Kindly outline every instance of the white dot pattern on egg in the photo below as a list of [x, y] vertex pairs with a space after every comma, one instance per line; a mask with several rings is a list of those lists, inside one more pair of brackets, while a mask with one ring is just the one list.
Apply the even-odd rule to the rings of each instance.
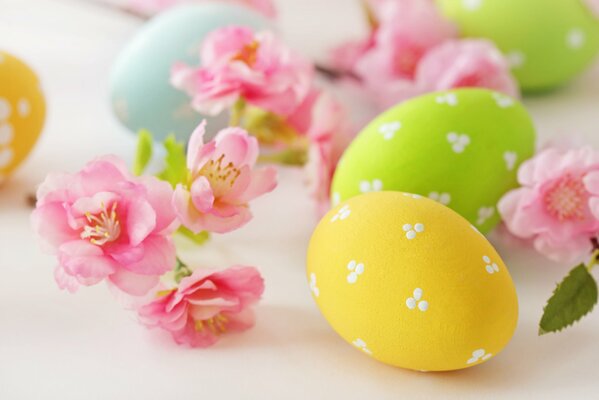
[[371, 181], [361, 181], [359, 184], [360, 192], [362, 193], [375, 192], [381, 191], [383, 188], [383, 182], [379, 179], [375, 179]]
[[361, 350], [365, 353], [369, 355], [372, 355], [372, 352], [368, 349], [367, 345], [363, 339], [357, 338], [352, 342], [355, 347]]
[[482, 206], [484, 207], [479, 208], [478, 213], [477, 225], [482, 225], [490, 218], [494, 215], [495, 211], [494, 207], [486, 207]]
[[445, 192], [441, 193], [434, 191], [430, 193], [429, 192], [428, 198], [437, 201], [442, 204], [444, 205], [448, 205], [449, 204], [451, 200], [451, 196], [450, 194]]
[[359, 276], [361, 276], [364, 272], [364, 264], [360, 262], [359, 264], [356, 260], [352, 260], [348, 263], [347, 268], [350, 272], [347, 276], [347, 282], [351, 284], [355, 284], [357, 281]]
[[385, 140], [389, 140], [393, 139], [397, 131], [400, 130], [402, 125], [400, 121], [394, 121], [392, 122], [386, 123], [380, 126], [379, 128], [379, 132], [383, 137]]
[[485, 255], [482, 257], [484, 264], [485, 262], [485, 267], [486, 271], [490, 274], [495, 274], [493, 273], [499, 272], [499, 268], [497, 264], [493, 262], [492, 261], [489, 256]]
[[456, 106], [459, 104], [457, 95], [454, 93], [447, 93], [436, 97], [436, 103], [440, 104], [444, 104], [450, 106]]
[[476, 363], [480, 361], [484, 361], [491, 357], [493, 355], [489, 353], [488, 353], [483, 349], [478, 349], [472, 352], [472, 356], [467, 360], [467, 364], [471, 364]]
[[331, 222], [335, 222], [341, 220], [343, 220], [349, 217], [351, 213], [350, 206], [346, 205], [339, 209], [337, 213], [332, 217]]
[[447, 135], [447, 140], [451, 145], [452, 150], [456, 153], [462, 153], [470, 143], [470, 137], [466, 134], [462, 134], [454, 132], [449, 132]]
[[424, 232], [424, 225], [421, 223], [417, 223], [413, 226], [410, 224], [404, 224], [402, 228], [405, 233], [406, 231], [406, 238], [410, 240], [411, 240], [415, 239], [418, 233], [420, 233]]
[[312, 292], [315, 297], [319, 297], [320, 293], [320, 289], [317, 286], [316, 278], [316, 274], [315, 273], [311, 273], [310, 276], [310, 280], [309, 284], [311, 292]]
[[506, 54], [506, 58], [508, 63], [511, 68], [516, 69], [521, 67], [525, 65], [526, 58], [525, 54], [521, 51], [517, 50], [514, 50]]
[[482, 6], [483, 0], [462, 0], [462, 5], [465, 10], [472, 11], [477, 11]]
[[585, 33], [579, 28], [573, 28], [567, 33], [566, 40], [568, 47], [574, 50], [579, 50], [584, 46], [586, 39]]
[[427, 311], [429, 306], [428, 301], [422, 299], [423, 294], [423, 290], [420, 288], [416, 288], [413, 292], [413, 296], [406, 299], [406, 306], [411, 310], [418, 308], [419, 310], [423, 312]]

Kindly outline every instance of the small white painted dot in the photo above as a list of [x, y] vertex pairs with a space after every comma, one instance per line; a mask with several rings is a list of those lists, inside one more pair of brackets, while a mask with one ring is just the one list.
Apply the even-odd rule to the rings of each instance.
[[421, 299], [422, 295], [423, 292], [421, 288], [416, 288], [413, 292], [414, 299], [419, 300]]
[[409, 309], [413, 309], [416, 308], [417, 303], [415, 299], [411, 297], [406, 300], [406, 305]]
[[568, 46], [572, 49], [578, 50], [584, 46], [586, 40], [586, 36], [584, 32], [579, 28], [572, 28], [568, 33], [566, 38], [566, 42]]
[[10, 123], [6, 123], [0, 122], [0, 145], [7, 145], [11, 143], [14, 137], [14, 133], [12, 125]]
[[418, 308], [422, 311], [427, 311], [428, 307], [428, 302], [424, 300], [418, 303]]
[[12, 108], [9, 102], [9, 101], [4, 98], [0, 97], [0, 121], [8, 119], [10, 117], [12, 110]]
[[526, 59], [525, 54], [518, 50], [514, 50], [506, 54], [506, 58], [509, 66], [514, 69], [522, 67], [525, 63]]
[[5, 149], [0, 150], [0, 168], [4, 168], [8, 166], [12, 161], [14, 156], [12, 149], [8, 148], [3, 148]]
[[489, 263], [491, 262], [490, 258], [486, 255], [485, 254], [482, 258], [485, 263]]
[[483, 349], [479, 349], [477, 350], [476, 350], [472, 353], [473, 357], [477, 358], [481, 358], [485, 354], [485, 350]]
[[414, 231], [409, 231], [406, 233], [406, 237], [410, 240], [414, 239], [416, 236], [416, 232]]
[[417, 223], [414, 227], [415, 231], [419, 233], [424, 231], [424, 225], [421, 223]]
[[470, 11], [475, 11], [479, 9], [482, 5], [482, 0], [462, 0], [462, 5], [465, 10]]
[[22, 98], [18, 101], [17, 108], [18, 112], [21, 117], [27, 117], [30, 113], [30, 104], [28, 100], [24, 98]]

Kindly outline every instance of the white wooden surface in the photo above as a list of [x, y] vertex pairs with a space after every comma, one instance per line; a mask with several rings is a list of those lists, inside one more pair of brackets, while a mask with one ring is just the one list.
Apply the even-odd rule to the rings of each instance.
[[[481, 366], [453, 373], [418, 373], [389, 367], [371, 360], [339, 339], [320, 315], [312, 301], [304, 276], [304, 252], [315, 221], [310, 218], [312, 206], [303, 188], [300, 171], [282, 170], [280, 188], [256, 202], [254, 222], [236, 233], [217, 238], [204, 249], [192, 252], [184, 250], [186, 258], [218, 267], [240, 262], [261, 267], [268, 287], [257, 312], [259, 322], [249, 333], [233, 337], [206, 351], [177, 347], [168, 337], [139, 326], [133, 314], [122, 310], [104, 285], [84, 289], [74, 296], [58, 290], [53, 281], [54, 259], [39, 252], [28, 223], [29, 211], [23, 199], [49, 170], [73, 171], [98, 154], [114, 153], [130, 159], [134, 141], [112, 117], [107, 101], [108, 71], [119, 50], [140, 25], [139, 21], [75, 0], [0, 0], [0, 47], [27, 60], [40, 74], [48, 98], [49, 113], [43, 137], [31, 157], [0, 191], [0, 399], [125, 399], [206, 398], [281, 399], [516, 398], [598, 398], [597, 362], [599, 358], [599, 313], [590, 316], [576, 327], [558, 335], [536, 336], [537, 324], [545, 300], [569, 266], [549, 263], [529, 250], [496, 243], [516, 282], [521, 306], [520, 324], [510, 345], [498, 357]], [[290, 43], [310, 56], [322, 58], [332, 44], [361, 32], [360, 10], [354, 0], [279, 0], [282, 30]], [[540, 131], [541, 140], [560, 135], [576, 134], [599, 146], [599, 65], [568, 86], [547, 95], [525, 99]]]

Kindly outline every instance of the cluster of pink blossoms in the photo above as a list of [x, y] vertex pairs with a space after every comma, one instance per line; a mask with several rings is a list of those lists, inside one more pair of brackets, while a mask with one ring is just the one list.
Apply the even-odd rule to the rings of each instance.
[[483, 87], [502, 92], [514, 97], [518, 97], [518, 85], [511, 75], [508, 63], [492, 42], [478, 39], [459, 39], [456, 27], [442, 16], [432, 0], [371, 0], [367, 2], [372, 26], [368, 37], [341, 45], [332, 52], [332, 62], [335, 68], [354, 77], [365, 91], [372, 96], [381, 107], [386, 108], [407, 99], [428, 92], [463, 87]]
[[[330, 95], [315, 86], [313, 65], [279, 41], [271, 32], [254, 32], [247, 27], [231, 26], [215, 30], [207, 36], [202, 45], [200, 57], [202, 63], [197, 67], [177, 64], [172, 67], [171, 83], [190, 95], [192, 107], [201, 113], [215, 115], [227, 110], [236, 117], [235, 122], [242, 126], [253, 126], [255, 130], [248, 128], [253, 135], [277, 149], [282, 146], [288, 149], [300, 148], [308, 159], [309, 180], [312, 194], [318, 202], [320, 210], [326, 210], [328, 205], [330, 181], [339, 157], [353, 136], [344, 108]], [[255, 123], [255, 109], [261, 110], [260, 118], [266, 118]], [[289, 155], [290, 150], [281, 152], [282, 157]]]
[[149, 326], [159, 326], [171, 332], [177, 342], [197, 346], [212, 345], [223, 333], [244, 330], [252, 325], [252, 311], [249, 307], [259, 299], [264, 289], [263, 281], [256, 268], [236, 266], [223, 271], [199, 268], [194, 273], [185, 265], [180, 285], [168, 285], [160, 280], [163, 275], [180, 267], [172, 237], [180, 225], [196, 233], [203, 231], [220, 233], [229, 232], [246, 224], [251, 218], [248, 202], [276, 187], [276, 172], [272, 167], [254, 168], [259, 149], [256, 140], [240, 128], [223, 129], [213, 141], [203, 144], [204, 124], [203, 122], [192, 136], [188, 146], [186, 180], [173, 189], [169, 183], [152, 176], [132, 176], [123, 162], [115, 157], [104, 157], [92, 161], [76, 174], [50, 174], [39, 188], [37, 205], [32, 215], [32, 226], [46, 249], [57, 257], [56, 280], [59, 286], [72, 292], [82, 285], [89, 286], [104, 281], [126, 295], [152, 299], [138, 308], [142, 321]]

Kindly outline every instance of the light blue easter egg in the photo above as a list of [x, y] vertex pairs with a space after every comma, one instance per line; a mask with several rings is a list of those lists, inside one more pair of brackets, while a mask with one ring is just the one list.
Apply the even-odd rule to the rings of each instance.
[[[268, 29], [271, 23], [263, 16], [245, 7], [220, 3], [206, 3], [179, 6], [160, 14], [147, 23], [122, 51], [113, 67], [111, 81], [111, 101], [113, 110], [120, 121], [130, 130], [135, 133], [140, 129], [149, 129], [156, 139], [161, 139], [173, 131], [180, 140], [186, 140], [204, 116], [200, 115], [190, 107], [190, 98], [183, 92], [172, 87], [169, 82], [171, 67], [176, 62], [183, 62], [189, 65], [199, 65], [199, 50], [202, 42], [206, 35], [217, 28], [233, 25], [247, 26], [256, 30]], [[211, 128], [219, 128], [225, 126], [226, 114], [212, 120]]]

